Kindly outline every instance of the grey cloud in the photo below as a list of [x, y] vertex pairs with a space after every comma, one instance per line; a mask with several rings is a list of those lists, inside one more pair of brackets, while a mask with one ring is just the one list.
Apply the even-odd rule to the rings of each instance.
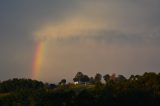
[[141, 34], [137, 33], [139, 34], [126, 33], [115, 31], [105, 31], [101, 30], [103, 31], [83, 33], [89, 35], [87, 36], [71, 36], [66, 38], [60, 37], [53, 40], [54, 41], [58, 43], [62, 43], [62, 42], [67, 44], [68, 42], [69, 44], [76, 43], [81, 43], [92, 41], [96, 43], [113, 44], [119, 44], [124, 45], [122, 44], [133, 45], [152, 45], [159, 46], [160, 44], [160, 32], [158, 31], [154, 31], [148, 34]]

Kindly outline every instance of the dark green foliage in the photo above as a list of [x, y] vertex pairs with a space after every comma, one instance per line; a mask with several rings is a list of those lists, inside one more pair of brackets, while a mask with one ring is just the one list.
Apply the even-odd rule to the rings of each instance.
[[42, 82], [34, 80], [28, 79], [21, 79], [13, 78], [15, 79], [10, 80], [12, 79], [2, 82], [0, 85], [0, 92], [4, 92], [2, 93], [7, 92], [11, 92], [18, 91], [26, 89], [40, 89], [44, 87], [44, 84]]
[[73, 78], [73, 81], [77, 82], [76, 81], [80, 82], [81, 81], [83, 77], [83, 73], [81, 72], [77, 72], [76, 76]]
[[73, 81], [76, 82], [80, 82], [85, 83], [90, 81], [88, 80], [90, 80], [88, 76], [83, 74], [82, 72], [77, 72], [76, 76], [73, 78]]
[[103, 80], [104, 79], [106, 83], [110, 80], [110, 76], [111, 75], [107, 74], [103, 76]]
[[49, 84], [48, 87], [50, 89], [55, 89], [57, 86], [54, 84]]
[[62, 79], [59, 83], [59, 85], [65, 85], [66, 83], [66, 79]]
[[0, 83], [0, 106], [159, 106], [160, 104], [160, 74], [152, 73], [144, 73], [142, 76], [138, 75], [133, 75], [128, 79], [121, 75], [115, 76], [115, 74], [111, 76], [107, 75], [104, 77], [106, 81], [104, 85], [100, 80], [95, 82], [95, 84], [83, 85], [84, 84], [79, 85], [75, 85], [70, 83], [68, 84], [61, 85], [49, 84], [45, 84], [42, 82], [29, 79], [15, 79], [4, 81]]
[[97, 73], [95, 76], [95, 82], [101, 82], [102, 76], [101, 74]]
[[95, 100], [96, 100], [93, 94], [89, 91], [84, 90], [82, 91], [77, 95], [75, 99], [75, 104], [74, 102], [75, 106], [95, 106], [95, 102], [96, 104]]

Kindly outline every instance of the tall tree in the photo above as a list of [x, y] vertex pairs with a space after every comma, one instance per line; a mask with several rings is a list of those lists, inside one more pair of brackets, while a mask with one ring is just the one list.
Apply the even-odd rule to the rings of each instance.
[[97, 73], [95, 76], [95, 81], [97, 82], [101, 82], [102, 76], [101, 74]]
[[76, 82], [76, 81], [80, 82], [83, 77], [83, 73], [81, 72], [77, 72], [76, 76], [73, 78], [73, 81]]
[[66, 83], [66, 79], [62, 79], [60, 82], [61, 85], [65, 85]]
[[134, 75], [131, 75], [129, 79], [130, 81], [134, 81], [136, 79]]
[[117, 80], [120, 81], [125, 81], [127, 79], [122, 75], [118, 75]]
[[83, 75], [82, 79], [80, 80], [83, 82], [88, 82], [89, 81], [89, 77], [87, 75]]
[[111, 75], [107, 74], [103, 76], [103, 80], [104, 79], [106, 83], [110, 80], [110, 76]]
[[81, 82], [88, 82], [89, 80], [89, 79], [88, 75], [86, 75], [81, 72], [77, 72], [76, 76], [73, 78], [73, 81], [76, 82], [76, 81]]

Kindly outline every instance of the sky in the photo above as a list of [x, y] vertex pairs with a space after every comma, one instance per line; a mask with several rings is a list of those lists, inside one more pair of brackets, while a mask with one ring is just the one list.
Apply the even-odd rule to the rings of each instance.
[[38, 74], [35, 79], [48, 82], [57, 82], [64, 78], [71, 82], [77, 72], [80, 71], [90, 76], [94, 76], [97, 72], [103, 74], [113, 74], [111, 73], [121, 74], [128, 76], [132, 74], [142, 74], [145, 72], [153, 72], [160, 73], [160, 11], [160, 0], [1, 0], [0, 3], [0, 80], [5, 80], [13, 78], [32, 78], [35, 55], [36, 55], [36, 49], [39, 42], [45, 42], [45, 47], [44, 54], [41, 55], [42, 63], [39, 67], [40, 69], [34, 74]]

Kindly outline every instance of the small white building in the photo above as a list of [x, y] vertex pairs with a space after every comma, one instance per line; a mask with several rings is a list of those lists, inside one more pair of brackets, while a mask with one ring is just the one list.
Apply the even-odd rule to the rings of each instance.
[[75, 86], [76, 85], [80, 83], [77, 81], [74, 82]]

